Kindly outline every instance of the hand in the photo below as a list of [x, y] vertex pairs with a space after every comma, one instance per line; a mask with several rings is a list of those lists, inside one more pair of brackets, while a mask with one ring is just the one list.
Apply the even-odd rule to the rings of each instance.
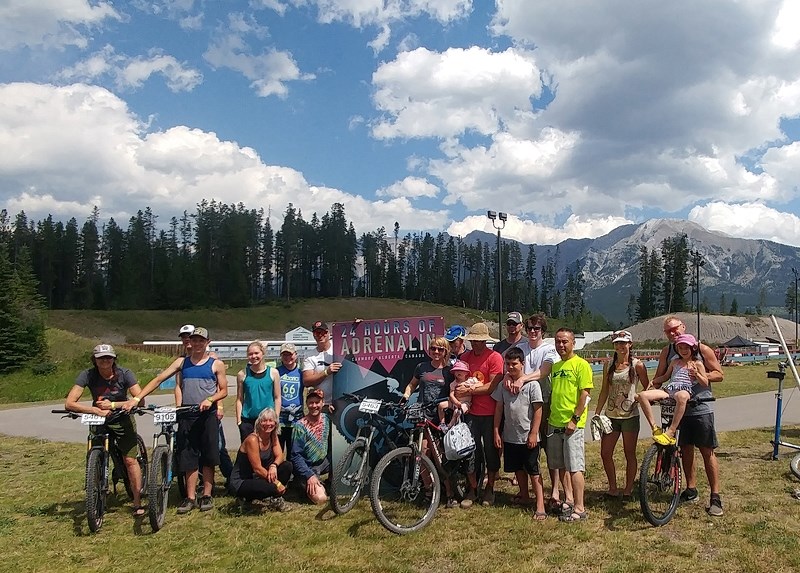
[[690, 378], [694, 380], [696, 378], [697, 374], [697, 369], [694, 362], [693, 361], [688, 364], [687, 368], [688, 372]]
[[497, 450], [500, 451], [502, 450], [503, 444], [501, 436], [496, 431], [494, 438], [494, 445]]
[[341, 368], [342, 364], [338, 362], [334, 362], [328, 367], [330, 372], [330, 373], [334, 373], [338, 372]]
[[539, 443], [539, 438], [538, 433], [535, 433], [531, 432], [528, 436], [527, 442], [527, 446], [530, 450], [531, 449], [535, 448]]
[[316, 491], [321, 485], [320, 481], [316, 475], [314, 475], [307, 481], [306, 492], [309, 497], [313, 499], [314, 495]]
[[208, 399], [205, 399], [200, 403], [199, 408], [201, 412], [203, 412], [208, 410], [212, 407], [213, 403]]
[[267, 472], [267, 481], [270, 483], [275, 483], [277, 480], [277, 466], [273, 464], [272, 464], [268, 467]]
[[121, 402], [118, 406], [118, 407], [126, 412], [130, 412], [131, 409], [137, 406], [138, 406], [138, 402], [131, 399], [124, 402]]
[[568, 436], [572, 435], [575, 431], [577, 427], [577, 424], [571, 419], [570, 419], [565, 429], [565, 434]]
[[224, 415], [224, 411], [222, 406], [221, 403], [218, 407], [216, 414], [217, 419], [221, 421], [223, 419]]
[[95, 406], [101, 410], [111, 410], [111, 403], [108, 399], [104, 398], [99, 400], [95, 403]]
[[91, 408], [93, 409], [92, 413], [99, 416], [103, 417], [107, 417], [109, 415], [110, 411], [111, 410], [100, 409], [102, 408], [96, 407]]

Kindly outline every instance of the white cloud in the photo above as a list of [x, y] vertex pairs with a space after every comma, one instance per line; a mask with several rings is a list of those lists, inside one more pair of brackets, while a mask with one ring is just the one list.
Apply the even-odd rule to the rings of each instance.
[[800, 27], [797, 26], [800, 21], [800, 5], [794, 0], [784, 0], [776, 19], [772, 36], [772, 40], [775, 45], [791, 50], [796, 48], [800, 42]]
[[[601, 236], [622, 225], [632, 223], [632, 221], [621, 217], [599, 217], [595, 218], [581, 217], [570, 215], [561, 227], [557, 227], [519, 218], [509, 213], [507, 222], [501, 232], [502, 237], [519, 241], [528, 244], [551, 245], [569, 239], [594, 238]], [[448, 233], [455, 236], [465, 236], [474, 230], [478, 230], [494, 234], [496, 230], [488, 216], [469, 216], [462, 220], [452, 222], [447, 229]]]
[[309, 81], [315, 78], [314, 74], [301, 72], [290, 52], [268, 48], [258, 54], [253, 54], [251, 47], [244, 41], [244, 36], [250, 34], [260, 37], [266, 36], [266, 29], [260, 26], [253, 20], [241, 14], [231, 14], [228, 25], [218, 31], [216, 37], [203, 56], [208, 63], [215, 68], [229, 68], [242, 74], [251, 82], [251, 86], [261, 98], [273, 95], [285, 98], [288, 94], [287, 81]]
[[90, 2], [86, 0], [3, 0], [0, 4], [0, 50], [10, 50], [21, 46], [53, 48], [60, 49], [69, 46], [85, 47], [89, 44], [85, 33], [112, 20], [121, 20], [121, 16], [114, 8], [112, 2], [102, 1]]
[[140, 88], [153, 74], [161, 74], [165, 79], [168, 87], [172, 92], [190, 91], [202, 82], [203, 76], [199, 71], [188, 67], [174, 58], [157, 49], [150, 50], [147, 56], [130, 57], [116, 53], [112, 46], [106, 45], [103, 49], [63, 70], [58, 74], [58, 78], [69, 81], [93, 81], [108, 76], [112, 77], [117, 88], [121, 90]]
[[377, 191], [378, 196], [415, 198], [424, 197], [436, 197], [440, 191], [440, 188], [423, 178], [409, 176], [402, 180], [394, 183]]
[[511, 48], [499, 53], [476, 47], [467, 49], [451, 48], [441, 53], [422, 48], [398, 54], [395, 60], [380, 65], [372, 79], [375, 90], [373, 97], [376, 108], [386, 115], [373, 126], [373, 135], [378, 139], [417, 137], [452, 137], [472, 130], [485, 135], [493, 134], [504, 128], [505, 124], [519, 121], [520, 116], [531, 117], [531, 98], [539, 97], [542, 88], [538, 70], [532, 53]]
[[202, 10], [195, 11], [195, 4], [194, 0], [132, 0], [131, 3], [134, 7], [145, 13], [163, 17], [178, 22], [179, 26], [186, 30], [199, 30], [202, 26], [204, 15]]
[[0, 85], [0, 145], [5, 151], [0, 156], [0, 207], [14, 213], [23, 208], [31, 219], [42, 219], [50, 212], [57, 218], [86, 215], [97, 204], [103, 217], [113, 216], [121, 221], [148, 205], [165, 221], [185, 210], [193, 212], [198, 201], [215, 199], [228, 204], [241, 202], [251, 208], [271, 209], [277, 225], [285, 206], [292, 201], [308, 219], [314, 211], [324, 213], [335, 202], [344, 203], [348, 217], [359, 231], [373, 230], [380, 221], [397, 220], [403, 229], [439, 229], [448, 212], [417, 209], [405, 197], [371, 200], [336, 189], [309, 185], [301, 173], [291, 168], [266, 164], [254, 149], [221, 139], [215, 134], [184, 126], [175, 126], [164, 131], [148, 132], [146, 124], [134, 115], [122, 100], [103, 88], [81, 84], [58, 86], [16, 83]]
[[723, 232], [736, 237], [756, 239], [765, 239], [789, 245], [800, 247], [800, 219], [796, 214], [781, 212], [760, 202], [749, 202], [733, 204], [720, 201], [716, 201], [702, 206], [694, 207], [688, 215], [688, 219], [710, 230]]

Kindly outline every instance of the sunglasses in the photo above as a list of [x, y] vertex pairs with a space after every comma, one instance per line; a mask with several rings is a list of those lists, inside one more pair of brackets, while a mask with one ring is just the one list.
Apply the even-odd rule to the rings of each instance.
[[447, 350], [446, 348], [437, 346], [431, 346], [430, 349], [431, 352], [446, 352]]
[[526, 330], [529, 331], [537, 331], [537, 332], [542, 330], [542, 327], [540, 326], [526, 326]]
[[507, 323], [506, 321], [506, 326], [511, 327], [519, 326], [519, 323], [512, 321], [508, 321]]

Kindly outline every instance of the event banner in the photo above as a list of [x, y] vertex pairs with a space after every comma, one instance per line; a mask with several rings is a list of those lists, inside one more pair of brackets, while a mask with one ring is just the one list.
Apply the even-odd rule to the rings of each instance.
[[331, 336], [333, 347], [334, 361], [341, 362], [343, 366], [334, 376], [334, 412], [333, 421], [347, 442], [352, 441], [357, 430], [357, 408], [353, 411], [355, 404], [341, 398], [345, 392], [372, 398], [395, 402], [399, 401], [406, 386], [412, 378], [416, 366], [422, 361], [431, 359], [426, 351], [431, 339], [445, 332], [443, 317], [431, 316], [418, 317], [362, 320], [351, 322], [337, 322], [332, 325]]

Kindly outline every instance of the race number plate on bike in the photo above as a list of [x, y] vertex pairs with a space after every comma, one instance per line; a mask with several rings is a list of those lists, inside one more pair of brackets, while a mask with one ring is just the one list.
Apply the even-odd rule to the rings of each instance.
[[81, 424], [86, 425], [101, 425], [105, 423], [106, 419], [105, 417], [93, 414], [81, 414]]
[[363, 413], [374, 414], [378, 412], [382, 403], [382, 400], [370, 399], [364, 399], [359, 406], [359, 411]]
[[175, 422], [177, 417], [176, 412], [174, 408], [166, 407], [158, 408], [154, 411], [154, 423], [157, 424], [171, 423]]
[[661, 415], [664, 416], [673, 416], [675, 411], [675, 405], [676, 404], [673, 403], [669, 404], [661, 404]]

